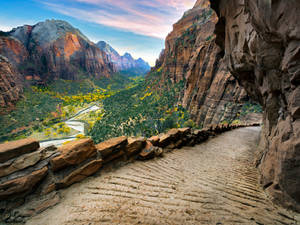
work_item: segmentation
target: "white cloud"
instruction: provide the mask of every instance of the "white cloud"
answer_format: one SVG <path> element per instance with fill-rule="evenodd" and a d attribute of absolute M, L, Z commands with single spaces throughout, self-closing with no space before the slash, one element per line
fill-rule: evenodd
<path fill-rule="evenodd" d="M 94 7 L 88 8 L 84 8 L 77 4 L 69 5 L 65 2 L 61 1 L 58 3 L 52 3 L 46 0 L 43 1 L 43 3 L 56 12 L 79 19 L 128 31 L 143 35 L 164 39 L 171 30 L 173 22 L 174 23 L 182 16 L 183 12 L 192 7 L 196 0 L 132 0 L 128 1 L 120 0 L 74 0 L 78 3 L 85 3 Z"/>

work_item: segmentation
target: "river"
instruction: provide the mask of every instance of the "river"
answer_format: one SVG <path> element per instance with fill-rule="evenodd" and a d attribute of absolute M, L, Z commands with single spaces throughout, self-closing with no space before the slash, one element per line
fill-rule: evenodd
<path fill-rule="evenodd" d="M 76 120 L 77 117 L 86 113 L 99 110 L 100 108 L 99 106 L 96 105 L 90 106 L 82 110 L 77 113 L 71 118 L 66 121 L 65 122 L 65 123 L 68 127 L 77 131 L 79 132 L 71 136 L 67 136 L 62 139 L 52 139 L 48 140 L 40 141 L 40 146 L 42 147 L 46 147 L 54 145 L 55 146 L 61 146 L 64 142 L 69 141 L 75 140 L 77 135 L 81 134 L 84 135 L 84 133 L 85 127 L 84 129 L 85 124 Z"/>

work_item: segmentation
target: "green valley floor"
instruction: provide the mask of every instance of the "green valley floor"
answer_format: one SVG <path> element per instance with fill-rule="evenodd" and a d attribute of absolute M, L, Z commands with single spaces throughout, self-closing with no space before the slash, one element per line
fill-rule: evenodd
<path fill-rule="evenodd" d="M 300 224 L 300 215 L 286 210 L 272 203 L 259 184 L 259 174 L 253 163 L 255 153 L 260 132 L 260 128 L 251 128 L 238 129 L 225 133 L 194 147 L 188 147 L 168 153 L 164 157 L 146 162 L 136 162 L 113 169 L 108 168 L 97 175 L 77 184 L 62 192 L 62 199 L 61 203 L 28 221 L 26 225 L 62 225 L 135 224 L 160 225 L 168 224 L 172 225 L 176 224 L 227 225 L 245 224 L 249 225 L 260 224 L 269 225 Z"/>

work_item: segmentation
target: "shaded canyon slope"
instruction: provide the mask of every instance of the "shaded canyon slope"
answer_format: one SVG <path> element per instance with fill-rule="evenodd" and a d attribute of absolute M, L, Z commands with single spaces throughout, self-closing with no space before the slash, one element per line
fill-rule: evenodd
<path fill-rule="evenodd" d="M 213 7 L 220 17 L 216 30 L 218 44 L 222 47 L 225 52 L 226 63 L 233 74 L 251 97 L 258 100 L 264 109 L 264 132 L 265 146 L 262 151 L 261 159 L 258 163 L 262 174 L 262 184 L 272 195 L 276 201 L 300 211 L 300 111 L 300 28 L 299 24 L 300 18 L 300 2 L 296 0 L 259 1 L 253 0 L 222 0 L 220 1 L 211 1 Z"/>
<path fill-rule="evenodd" d="M 88 40 L 79 30 L 74 28 L 68 22 L 57 20 L 48 20 L 41 22 L 33 26 L 25 25 L 14 29 L 10 32 L 0 34 L 0 54 L 4 55 L 20 72 L 25 78 L 30 79 L 37 80 L 41 82 L 48 82 L 59 78 L 71 80 L 79 79 L 83 75 L 85 75 L 97 78 L 102 77 L 109 77 L 115 70 L 107 55 L 102 51 L 93 43 Z"/>
<path fill-rule="evenodd" d="M 132 57 L 130 53 L 126 53 L 122 56 L 114 49 L 107 43 L 103 41 L 97 42 L 97 46 L 108 55 L 110 61 L 111 61 L 115 64 L 116 70 L 122 74 L 127 76 L 131 76 L 144 75 L 149 72 L 151 68 L 150 65 L 141 58 L 137 59 L 137 60 Z"/>
<path fill-rule="evenodd" d="M 8 110 L 14 106 L 14 105 L 17 101 L 22 95 L 23 89 L 21 84 L 22 80 L 21 75 L 17 73 L 17 72 L 4 56 L 0 55 L 0 103 L 1 111 L 0 113 L 4 113 L 4 109 Z"/>
<path fill-rule="evenodd" d="M 230 73 L 227 69 L 223 59 L 224 52 L 215 43 L 215 37 L 214 32 L 216 24 L 218 20 L 216 13 L 210 8 L 208 2 L 198 1 L 192 10 L 187 11 L 184 15 L 173 27 L 173 31 L 167 36 L 165 44 L 165 49 L 161 54 L 159 59 L 157 60 L 155 70 L 162 73 L 161 78 L 163 82 L 171 80 L 174 83 L 183 82 L 184 86 L 183 97 L 179 100 L 185 108 L 189 110 L 192 118 L 198 125 L 203 126 L 219 123 L 223 121 L 232 121 L 237 118 L 244 103 L 249 100 L 245 90 L 240 86 L 235 78 Z"/>

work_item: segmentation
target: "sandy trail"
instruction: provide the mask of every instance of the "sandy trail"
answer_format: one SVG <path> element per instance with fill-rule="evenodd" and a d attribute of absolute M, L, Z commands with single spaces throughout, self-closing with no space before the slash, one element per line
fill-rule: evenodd
<path fill-rule="evenodd" d="M 253 165 L 253 159 L 259 134 L 260 128 L 241 128 L 218 136 L 202 144 L 189 148 L 185 148 L 168 153 L 162 158 L 146 162 L 135 162 L 109 172 L 103 172 L 69 188 L 62 193 L 63 198 L 61 203 L 28 221 L 26 225 L 62 225 L 135 224 L 168 225 L 199 224 L 203 225 L 260 224 L 268 225 L 287 224 L 300 224 L 299 214 L 292 213 L 272 204 L 258 183 L 259 173 Z"/>

